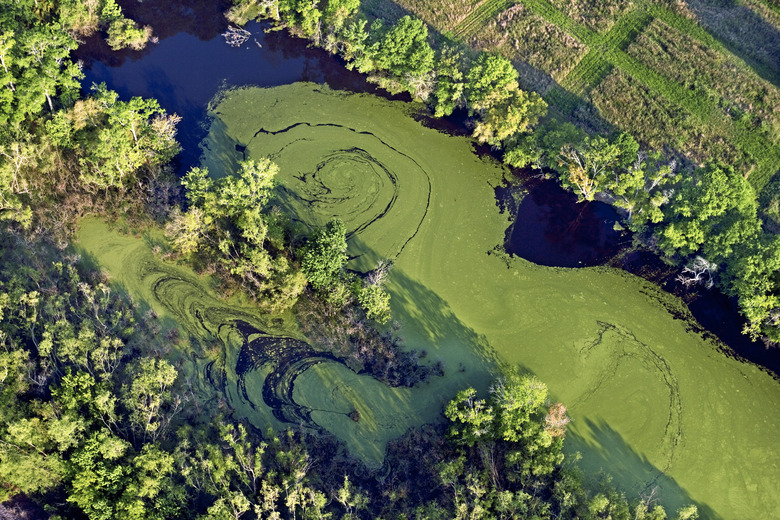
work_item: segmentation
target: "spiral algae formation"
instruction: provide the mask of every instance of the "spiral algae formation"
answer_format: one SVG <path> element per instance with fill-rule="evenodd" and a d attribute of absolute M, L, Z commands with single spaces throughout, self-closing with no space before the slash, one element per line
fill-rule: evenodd
<path fill-rule="evenodd" d="M 572 420 L 566 450 L 582 452 L 582 465 L 595 475 L 601 468 L 615 476 L 615 483 L 633 498 L 660 485 L 660 502 L 670 510 L 695 501 L 706 518 L 771 518 L 780 505 L 772 484 L 780 479 L 780 456 L 777 445 L 780 417 L 780 384 L 754 366 L 726 357 L 688 325 L 685 306 L 653 284 L 617 270 L 604 268 L 569 269 L 541 267 L 499 251 L 508 222 L 495 206 L 494 190 L 508 174 L 501 166 L 475 156 L 467 139 L 443 135 L 409 118 L 409 104 L 332 91 L 321 85 L 297 84 L 270 89 L 250 88 L 229 92 L 215 108 L 210 134 L 204 145 L 204 162 L 213 175 L 229 175 L 241 159 L 269 156 L 281 167 L 275 202 L 308 226 L 316 227 L 338 216 L 350 231 L 348 268 L 358 271 L 373 269 L 381 258 L 395 263 L 386 280 L 393 312 L 405 344 L 444 364 L 446 375 L 410 389 L 391 388 L 317 351 L 317 345 L 306 343 L 289 320 L 280 324 L 214 297 L 201 280 L 192 289 L 173 281 L 153 289 L 159 276 L 137 276 L 132 255 L 152 255 L 148 244 L 99 229 L 81 230 L 82 246 L 131 293 L 180 324 L 194 338 L 218 338 L 224 350 L 224 371 L 203 361 L 191 362 L 206 391 L 223 391 L 230 408 L 259 427 L 310 424 L 339 436 L 354 454 L 373 465 L 381 464 L 386 443 L 412 426 L 441 420 L 441 408 L 460 389 L 472 385 L 484 393 L 500 367 L 532 373 L 547 384 L 554 399 L 567 404 Z"/>

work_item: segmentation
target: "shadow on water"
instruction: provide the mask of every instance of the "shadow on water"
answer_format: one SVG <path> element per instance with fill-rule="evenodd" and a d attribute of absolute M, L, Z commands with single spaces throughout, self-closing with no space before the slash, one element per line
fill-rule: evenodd
<path fill-rule="evenodd" d="M 746 321 L 738 311 L 736 299 L 728 297 L 716 289 L 708 290 L 700 286 L 691 287 L 685 286 L 676 279 L 679 269 L 664 262 L 657 254 L 642 250 L 629 252 L 613 259 L 609 265 L 619 268 L 658 284 L 666 291 L 678 297 L 685 302 L 695 321 L 687 315 L 681 315 L 672 309 L 668 309 L 675 318 L 686 321 L 688 329 L 706 338 L 718 340 L 726 347 L 720 349 L 725 355 L 754 363 L 769 373 L 776 379 L 780 379 L 780 359 L 775 348 L 769 348 L 761 341 L 752 341 L 749 336 L 741 333 Z"/>
<path fill-rule="evenodd" d="M 404 337 L 407 347 L 426 350 L 432 361 L 442 361 L 445 366 L 445 374 L 460 373 L 473 385 L 480 389 L 486 388 L 490 380 L 499 371 L 501 362 L 496 353 L 484 337 L 465 325 L 454 313 L 448 303 L 437 294 L 418 282 L 410 278 L 402 271 L 398 269 L 391 271 L 389 287 L 392 294 L 391 305 L 394 319 L 405 325 L 400 332 Z"/>
<path fill-rule="evenodd" d="M 633 250 L 631 233 L 614 230 L 621 218 L 614 209 L 602 202 L 577 203 L 575 195 L 562 189 L 556 182 L 536 176 L 521 171 L 522 185 L 508 184 L 496 189 L 496 200 L 500 210 L 510 216 L 510 226 L 506 229 L 504 251 L 541 265 L 560 267 L 579 267 L 605 265 L 618 268 L 657 284 L 686 303 L 691 314 L 682 315 L 674 309 L 668 309 L 675 318 L 686 321 L 689 330 L 725 345 L 721 350 L 726 355 L 757 364 L 776 378 L 780 375 L 780 360 L 775 351 L 741 333 L 746 321 L 739 312 L 736 300 L 728 297 L 716 289 L 708 290 L 700 286 L 685 286 L 676 279 L 681 269 L 664 262 L 657 254 L 644 250 Z"/>
<path fill-rule="evenodd" d="M 223 14 L 231 5 L 231 0 L 167 0 L 163 2 L 154 1 L 118 0 L 124 15 L 144 26 L 153 26 L 153 37 L 161 41 L 181 33 L 191 35 L 202 41 L 213 40 L 227 29 L 228 23 Z M 139 52 L 128 48 L 114 51 L 110 48 L 100 32 L 84 40 L 75 55 L 82 60 L 88 69 L 97 61 L 113 67 L 121 66 L 127 60 L 138 61 L 152 52 L 155 47 L 152 43 Z"/>
<path fill-rule="evenodd" d="M 697 505 L 701 520 L 718 520 L 722 518 L 706 504 L 696 502 L 674 479 L 667 476 L 644 456 L 638 453 L 625 441 L 621 435 L 602 420 L 594 421 L 586 418 L 584 427 L 588 432 L 588 439 L 571 431 L 566 435 L 565 450 L 568 454 L 578 452 L 583 456 L 578 464 L 586 474 L 596 476 L 601 470 L 613 477 L 612 484 L 625 493 L 630 502 L 647 497 L 658 487 L 655 495 L 670 515 L 682 507 L 691 504 Z M 586 482 L 592 490 L 599 486 L 595 476 L 593 482 Z M 583 426 L 577 424 L 576 428 L 583 431 Z"/>
<path fill-rule="evenodd" d="M 106 83 L 109 88 L 117 91 L 122 99 L 138 96 L 157 98 L 165 110 L 182 116 L 177 135 L 183 150 L 174 161 L 180 175 L 199 162 L 201 152 L 198 145 L 208 132 L 207 105 L 218 91 L 235 86 L 254 85 L 267 87 L 306 81 L 329 84 L 332 88 L 382 95 L 387 98 L 409 100 L 408 96 L 390 96 L 368 83 L 363 75 L 346 70 L 342 61 L 322 50 L 309 48 L 306 40 L 293 38 L 281 31 L 265 32 L 269 25 L 253 22 L 246 26 L 252 36 L 240 49 L 229 46 L 221 35 L 226 26 L 220 12 L 218 16 L 221 26 L 198 36 L 170 29 L 171 36 L 140 51 L 110 51 L 98 35 L 91 38 L 74 53 L 74 58 L 85 62 L 83 89 L 88 90 L 93 84 Z M 150 20 L 156 31 L 167 23 L 166 18 Z M 148 2 L 159 7 L 160 2 Z"/>

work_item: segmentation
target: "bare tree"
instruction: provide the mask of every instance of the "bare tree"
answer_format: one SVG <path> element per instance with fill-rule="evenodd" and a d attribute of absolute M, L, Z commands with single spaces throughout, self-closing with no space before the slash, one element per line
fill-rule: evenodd
<path fill-rule="evenodd" d="M 239 47 L 246 43 L 251 36 L 250 32 L 244 29 L 234 26 L 230 26 L 225 33 L 222 34 L 228 44 L 233 47 Z"/>
<path fill-rule="evenodd" d="M 675 279 L 687 287 L 694 285 L 701 284 L 710 290 L 714 285 L 714 273 L 718 268 L 717 264 L 711 262 L 700 256 L 696 256 L 694 260 L 684 267 L 682 271 Z"/>

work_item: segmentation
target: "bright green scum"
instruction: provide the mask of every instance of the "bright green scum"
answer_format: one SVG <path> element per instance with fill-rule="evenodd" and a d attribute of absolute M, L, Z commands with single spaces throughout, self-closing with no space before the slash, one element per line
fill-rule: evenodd
<path fill-rule="evenodd" d="M 697 501 L 702 517 L 770 518 L 780 507 L 774 484 L 779 481 L 780 384 L 758 369 L 728 358 L 672 315 L 686 312 L 679 301 L 640 279 L 612 269 L 551 269 L 490 253 L 501 240 L 508 221 L 495 208 L 493 190 L 507 172 L 474 156 L 466 139 L 445 136 L 412 120 L 405 105 L 368 96 L 339 93 L 318 85 L 298 84 L 278 88 L 234 90 L 216 107 L 205 164 L 215 176 L 229 172 L 242 157 L 270 156 L 280 167 L 278 196 L 286 208 L 308 224 L 321 225 L 336 215 L 347 224 L 352 269 L 367 270 L 383 257 L 395 263 L 388 282 L 394 318 L 402 324 L 401 333 L 408 346 L 428 350 L 428 359 L 445 361 L 446 376 L 410 390 L 390 389 L 335 362 L 321 363 L 301 373 L 295 381 L 295 402 L 310 409 L 313 421 L 345 440 L 351 449 L 369 462 L 380 462 L 386 441 L 402 433 L 407 427 L 440 419 L 440 408 L 463 386 L 485 387 L 497 363 L 534 373 L 547 384 L 555 398 L 565 403 L 573 420 L 567 441 L 568 451 L 581 450 L 587 470 L 607 469 L 631 498 L 660 486 L 661 501 L 670 511 L 689 501 Z M 148 300 L 150 279 L 127 274 L 131 256 L 107 245 L 123 239 L 156 264 L 147 245 L 96 229 L 82 233 L 84 247 L 137 295 Z M 228 367 L 226 391 L 230 405 L 259 425 L 269 416 L 255 396 L 262 385 L 262 370 L 244 376 L 248 398 L 236 389 L 236 377 Z M 213 313 L 214 324 L 248 312 L 187 289 L 191 296 L 223 310 Z M 235 363 L 238 340 L 227 341 L 227 367 Z M 280 326 L 266 332 L 295 336 L 294 327 Z M 362 413 L 358 423 L 344 417 L 353 408 Z"/>

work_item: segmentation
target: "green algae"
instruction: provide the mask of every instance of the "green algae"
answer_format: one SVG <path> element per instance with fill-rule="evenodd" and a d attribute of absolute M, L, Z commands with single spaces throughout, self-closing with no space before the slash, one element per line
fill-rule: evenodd
<path fill-rule="evenodd" d="M 568 405 L 573 420 L 568 449 L 580 449 L 586 469 L 611 471 L 630 497 L 661 485 L 661 502 L 673 509 L 689 501 L 698 502 L 704 517 L 767 518 L 780 509 L 780 499 L 774 489 L 779 476 L 780 384 L 755 367 L 724 356 L 713 343 L 690 331 L 686 321 L 674 318 L 687 313 L 682 304 L 650 283 L 617 270 L 598 268 L 576 270 L 543 268 L 517 258 L 508 259 L 490 253 L 501 241 L 508 222 L 495 208 L 493 190 L 507 174 L 500 166 L 476 158 L 467 140 L 446 136 L 424 127 L 408 116 L 409 105 L 364 95 L 345 94 L 312 84 L 232 91 L 215 109 L 215 124 L 205 144 L 207 166 L 218 175 L 225 174 L 243 156 L 269 156 L 281 166 L 279 202 L 309 225 L 320 225 L 335 216 L 347 223 L 352 270 L 368 270 L 382 257 L 395 262 L 388 281 L 394 315 L 402 325 L 401 333 L 410 347 L 423 348 L 447 366 L 446 380 L 485 388 L 497 363 L 534 373 L 548 384 L 553 395 Z M 455 385 L 437 381 L 409 392 L 413 399 L 365 399 L 377 417 L 436 419 L 429 394 L 438 393 L 439 403 L 449 398 Z M 342 412 L 355 405 L 349 395 L 369 394 L 346 377 L 336 386 L 319 368 L 305 376 L 312 382 L 298 387 L 315 408 L 318 387 L 332 388 L 343 399 Z M 328 429 L 338 431 L 353 421 L 332 413 Z"/>
<path fill-rule="evenodd" d="M 337 362 L 310 352 L 289 316 L 276 321 L 245 305 L 217 298 L 208 279 L 158 259 L 153 253 L 154 235 L 137 238 L 121 235 L 95 219 L 82 222 L 80 246 L 136 299 L 181 328 L 189 343 L 175 348 L 184 374 L 215 407 L 222 396 L 238 416 L 246 417 L 259 428 L 280 427 L 299 414 L 345 441 L 350 450 L 372 466 L 381 463 L 386 443 L 413 426 L 441 419 L 441 407 L 468 384 L 484 391 L 500 366 L 533 373 L 547 383 L 555 399 L 565 402 L 573 419 L 566 449 L 582 451 L 585 470 L 607 469 L 631 498 L 660 485 L 661 502 L 672 510 L 694 500 L 707 518 L 770 518 L 780 507 L 774 487 L 779 478 L 780 384 L 754 367 L 725 357 L 714 344 L 689 331 L 682 304 L 654 285 L 620 271 L 600 268 L 574 270 L 547 268 L 493 253 L 508 223 L 495 207 L 493 190 L 507 174 L 499 165 L 477 158 L 466 139 L 445 136 L 410 119 L 409 105 L 368 96 L 339 93 L 318 85 L 298 84 L 284 87 L 233 91 L 216 107 L 204 161 L 214 175 L 228 175 L 242 157 L 269 156 L 282 167 L 276 201 L 312 227 L 338 216 L 349 226 L 349 268 L 364 272 L 384 258 L 394 261 L 387 285 L 406 346 L 428 352 L 426 362 L 443 361 L 447 375 L 411 389 L 390 388 Z M 302 364 L 289 366 L 279 385 L 292 387 L 276 409 L 262 397 L 268 380 L 279 369 L 251 344 L 279 353 L 304 353 Z M 206 346 L 217 343 L 224 353 L 224 370 L 205 354 Z"/>
<path fill-rule="evenodd" d="M 162 261 L 153 251 L 160 240 L 153 231 L 139 238 L 123 234 L 97 219 L 83 219 L 77 237 L 80 250 L 109 274 L 113 285 L 128 293 L 139 304 L 152 310 L 166 323 L 178 327 L 187 342 L 172 347 L 171 356 L 201 401 L 211 405 L 213 414 L 224 400 L 236 416 L 246 418 L 262 431 L 296 425 L 324 428 L 344 441 L 352 453 L 373 467 L 381 464 L 387 443 L 413 427 L 437 420 L 449 397 L 468 382 L 465 372 L 453 378 L 442 378 L 413 389 L 389 387 L 368 375 L 358 374 L 331 355 L 319 352 L 303 341 L 290 317 L 264 316 L 257 309 L 217 297 L 210 278 L 198 276 L 187 268 Z M 208 346 L 216 344 L 222 353 L 223 362 L 208 353 Z M 466 345 L 461 345 L 465 357 L 478 355 Z M 359 412 L 355 421 L 349 417 L 355 411 Z"/>

